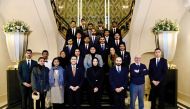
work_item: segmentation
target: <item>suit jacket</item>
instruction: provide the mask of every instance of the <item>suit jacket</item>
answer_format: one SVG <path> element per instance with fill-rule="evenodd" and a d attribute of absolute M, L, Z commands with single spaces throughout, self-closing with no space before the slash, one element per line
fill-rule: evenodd
<path fill-rule="evenodd" d="M 163 58 L 160 58 L 160 60 L 157 66 L 156 63 L 156 58 L 152 58 L 149 63 L 149 76 L 151 81 L 153 81 L 153 80 L 162 82 L 165 78 L 166 74 L 168 70 L 167 60 Z"/>
<path fill-rule="evenodd" d="M 101 31 L 101 28 L 100 30 L 98 26 L 96 30 L 97 31 L 97 35 L 99 35 L 103 36 L 104 34 L 104 28 L 103 26 Z"/>
<path fill-rule="evenodd" d="M 76 27 L 75 34 L 72 34 L 72 29 L 70 27 L 67 31 L 66 36 L 66 45 L 68 40 L 69 38 L 70 40 L 70 38 L 74 40 L 76 39 L 76 34 L 77 32 L 81 32 L 79 28 Z"/>
<path fill-rule="evenodd" d="M 106 43 L 103 50 L 101 47 L 101 44 L 98 44 L 97 47 L 97 53 L 101 55 L 104 63 L 107 63 L 107 58 L 109 51 L 109 47 Z"/>
<path fill-rule="evenodd" d="M 31 74 L 33 67 L 37 65 L 37 62 L 33 60 L 31 60 L 31 64 L 30 68 L 28 68 L 26 60 L 21 61 L 19 62 L 18 71 L 18 77 L 21 85 L 23 82 L 31 83 Z"/>
<path fill-rule="evenodd" d="M 70 86 L 75 86 L 73 87 L 77 86 L 81 87 L 83 83 L 84 79 L 84 68 L 76 66 L 76 72 L 75 76 L 73 75 L 72 70 L 71 64 L 67 67 L 66 72 L 66 85 L 69 89 Z"/>
<path fill-rule="evenodd" d="M 109 37 L 107 42 L 105 35 L 104 38 L 105 36 L 105 40 L 106 44 L 110 47 L 108 48 L 112 47 L 112 46 L 114 42 L 114 38 L 110 36 Z"/>
<path fill-rule="evenodd" d="M 84 62 L 84 66 L 86 70 L 86 72 L 88 68 L 92 67 L 92 58 L 91 54 L 87 54 L 86 56 L 85 54 Z M 95 54 L 95 57 L 98 58 L 99 62 L 99 66 L 102 67 L 103 67 L 103 61 L 101 55 L 97 54 Z"/>
<path fill-rule="evenodd" d="M 120 40 L 118 45 L 116 45 L 115 40 L 113 40 L 112 47 L 114 47 L 117 54 L 120 50 L 119 45 L 123 43 L 126 44 L 121 40 Z M 118 55 L 119 55 L 119 54 L 118 53 Z"/>
<path fill-rule="evenodd" d="M 113 39 L 115 34 L 116 33 L 119 33 L 120 35 L 121 36 L 121 30 L 118 28 L 116 28 L 116 32 L 115 33 L 113 33 L 113 27 L 110 31 L 110 35 Z"/>
<path fill-rule="evenodd" d="M 100 88 L 98 89 L 103 88 L 103 80 L 104 76 L 103 69 L 100 67 L 99 66 L 97 70 L 92 69 L 94 68 L 92 67 L 91 67 L 87 69 L 87 78 L 89 82 L 90 87 L 93 88 L 97 87 Z"/>
<path fill-rule="evenodd" d="M 72 47 L 70 51 L 69 52 L 69 47 L 67 46 L 66 45 L 63 49 L 64 52 L 65 50 L 66 55 L 70 61 L 71 56 L 73 56 L 75 52 L 76 46 L 74 45 L 72 45 Z"/>
<path fill-rule="evenodd" d="M 93 46 L 97 47 L 97 46 L 99 42 L 99 39 L 96 35 L 95 40 L 93 43 L 92 38 L 91 36 L 90 38 L 90 42 L 92 45 Z"/>
<path fill-rule="evenodd" d="M 84 58 L 81 56 L 80 56 L 78 61 L 77 64 L 78 67 L 84 67 L 83 61 L 84 63 Z"/>
<path fill-rule="evenodd" d="M 130 68 L 129 67 L 129 66 L 131 62 L 131 60 L 130 53 L 126 51 L 125 50 L 124 57 L 121 55 L 121 51 L 119 51 L 118 54 L 118 56 L 122 58 L 122 63 L 123 61 L 122 66 Z"/>
<path fill-rule="evenodd" d="M 48 68 L 44 66 L 43 65 L 41 69 L 39 68 L 42 66 L 38 65 L 36 66 L 32 69 L 31 82 L 32 80 L 32 89 L 42 93 L 45 91 L 47 91 L 49 88 L 49 68 Z"/>
<path fill-rule="evenodd" d="M 77 38 L 74 42 L 75 47 L 80 49 L 83 45 L 84 43 L 82 37 L 79 45 L 78 45 L 77 40 Z"/>
<path fill-rule="evenodd" d="M 81 56 L 84 57 L 85 57 L 85 55 L 90 53 L 89 50 L 90 52 L 90 48 L 92 45 L 90 42 L 87 50 L 84 43 L 81 47 L 82 48 L 79 48 L 81 52 Z"/>
<path fill-rule="evenodd" d="M 128 75 L 128 68 L 124 67 L 121 67 L 121 72 L 119 72 L 116 70 L 116 66 L 115 66 L 111 68 L 109 72 L 109 80 L 112 90 L 116 90 L 115 89 L 120 87 L 124 87 L 125 91 L 127 89 L 128 85 L 128 78 L 129 80 Z"/>

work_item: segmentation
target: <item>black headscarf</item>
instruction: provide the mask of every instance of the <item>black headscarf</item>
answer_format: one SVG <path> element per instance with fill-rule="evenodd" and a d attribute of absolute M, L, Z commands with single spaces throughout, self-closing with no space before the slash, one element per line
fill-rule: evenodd
<path fill-rule="evenodd" d="M 93 59 L 92 57 L 92 67 L 95 72 L 97 72 L 100 67 L 99 64 L 99 62 L 98 58 L 94 57 Z M 97 66 L 95 66 L 93 65 L 93 61 L 95 58 L 98 62 Z"/>

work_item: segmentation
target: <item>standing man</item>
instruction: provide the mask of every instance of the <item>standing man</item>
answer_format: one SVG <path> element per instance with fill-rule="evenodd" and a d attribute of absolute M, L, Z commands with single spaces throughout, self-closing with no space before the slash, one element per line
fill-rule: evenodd
<path fill-rule="evenodd" d="M 109 82 L 110 82 L 114 97 L 114 105 L 115 105 L 114 109 L 125 109 L 125 100 L 126 92 L 128 85 L 128 69 L 127 67 L 123 67 L 121 66 L 122 62 L 122 61 L 121 57 L 117 57 L 115 63 L 116 61 L 116 66 L 115 66 L 112 68 L 111 69 L 109 73 Z"/>
<path fill-rule="evenodd" d="M 136 62 L 132 64 L 131 63 L 130 70 L 130 109 L 135 109 L 135 102 L 138 95 L 138 101 L 139 109 L 144 109 L 144 91 L 145 75 L 149 74 L 148 73 L 148 71 L 145 65 L 141 63 L 141 56 L 135 56 L 134 61 Z"/>
<path fill-rule="evenodd" d="M 43 50 L 42 52 L 42 56 L 44 59 L 45 64 L 44 62 L 45 67 L 49 68 L 50 70 L 52 66 L 52 61 L 48 59 L 49 55 L 49 52 L 47 50 Z"/>
<path fill-rule="evenodd" d="M 76 109 L 80 109 L 80 102 L 81 98 L 80 100 L 81 92 L 81 87 L 83 83 L 84 79 L 84 68 L 83 68 L 79 66 L 77 66 L 77 60 L 76 56 L 72 56 L 71 59 L 71 63 L 66 70 L 66 82 L 68 93 L 68 95 L 69 105 L 71 109 L 74 109 L 74 105 L 76 105 Z"/>
<path fill-rule="evenodd" d="M 32 95 L 31 79 L 31 72 L 33 67 L 37 65 L 37 62 L 31 59 L 32 55 L 32 50 L 28 49 L 25 54 L 26 59 L 20 62 L 19 63 L 18 70 L 18 74 L 20 85 L 21 90 L 22 102 L 21 108 L 24 109 L 32 109 L 33 106 L 32 101 L 31 95 Z"/>
<path fill-rule="evenodd" d="M 122 59 L 122 63 L 123 61 L 122 66 L 127 67 L 129 68 L 130 62 L 131 64 L 131 59 L 130 52 L 126 51 L 126 47 L 125 43 L 120 43 L 119 48 L 120 51 L 117 53 L 119 57 L 120 56 Z"/>
<path fill-rule="evenodd" d="M 161 57 L 161 50 L 160 48 L 156 48 L 155 51 L 155 58 L 153 58 L 150 60 L 149 67 L 149 75 L 151 83 L 151 87 L 149 99 L 151 102 L 151 109 L 156 109 L 156 100 L 158 97 L 158 109 L 163 109 L 165 108 L 164 103 L 164 91 L 166 75 L 168 68 L 167 64 L 167 60 Z"/>

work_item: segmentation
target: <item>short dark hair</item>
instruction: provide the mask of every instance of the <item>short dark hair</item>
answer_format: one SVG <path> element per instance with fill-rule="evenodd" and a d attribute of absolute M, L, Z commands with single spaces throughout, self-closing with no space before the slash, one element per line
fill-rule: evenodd
<path fill-rule="evenodd" d="M 76 25 L 76 21 L 72 20 L 71 23 L 74 22 Z"/>
<path fill-rule="evenodd" d="M 93 26 L 93 23 L 88 23 L 88 26 L 91 25 Z"/>
<path fill-rule="evenodd" d="M 160 48 L 156 48 L 155 51 L 160 50 L 161 52 L 161 49 Z"/>
<path fill-rule="evenodd" d="M 109 30 L 108 29 L 104 29 L 104 34 L 107 30 L 109 33 Z"/>
<path fill-rule="evenodd" d="M 112 24 L 114 23 L 118 24 L 117 23 L 116 21 L 113 21 Z"/>
<path fill-rule="evenodd" d="M 103 24 L 103 22 L 102 21 L 98 21 L 98 24 Z"/>
<path fill-rule="evenodd" d="M 43 58 L 45 57 L 40 57 L 39 56 L 38 61 L 42 59 L 46 60 Z"/>
<path fill-rule="evenodd" d="M 43 49 L 42 54 L 46 52 L 47 53 L 49 54 L 48 50 L 44 50 Z"/>
<path fill-rule="evenodd" d="M 27 49 L 26 52 L 28 52 L 32 53 L 32 50 L 31 49 Z"/>
<path fill-rule="evenodd" d="M 65 52 L 63 49 L 61 52 L 60 50 L 60 56 L 62 52 L 66 53 Z M 66 54 L 65 53 L 65 55 L 66 55 Z"/>
<path fill-rule="evenodd" d="M 125 43 L 123 42 L 119 44 L 120 45 L 118 46 L 123 45 L 126 47 Z"/>

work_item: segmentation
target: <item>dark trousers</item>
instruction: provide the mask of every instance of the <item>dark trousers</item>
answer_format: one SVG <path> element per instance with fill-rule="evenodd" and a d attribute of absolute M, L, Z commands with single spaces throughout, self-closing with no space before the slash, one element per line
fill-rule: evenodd
<path fill-rule="evenodd" d="M 151 101 L 151 109 L 156 109 L 156 101 L 158 97 L 158 109 L 164 109 L 165 108 L 164 101 L 165 100 L 164 97 L 164 88 L 165 90 L 164 86 L 165 87 L 163 83 L 159 82 L 161 83 L 157 86 L 153 85 L 153 83 L 151 83 L 151 87 L 150 96 L 149 100 Z"/>
<path fill-rule="evenodd" d="M 63 104 L 61 104 L 53 103 L 53 109 L 63 109 Z"/>
<path fill-rule="evenodd" d="M 114 109 L 125 109 L 125 99 L 126 91 L 125 90 L 121 91 L 120 93 L 118 93 L 114 91 Z"/>
<path fill-rule="evenodd" d="M 75 109 L 74 108 L 76 105 L 76 109 L 80 109 L 80 101 L 81 99 L 80 98 L 81 92 L 79 88 L 76 92 L 75 90 L 75 92 L 70 89 L 68 89 L 68 102 L 69 100 L 68 104 L 69 102 L 69 106 L 71 109 Z"/>
<path fill-rule="evenodd" d="M 36 109 L 45 109 L 45 98 L 46 94 L 44 93 L 40 93 L 40 99 L 36 101 Z"/>
<path fill-rule="evenodd" d="M 90 94 L 90 104 L 92 108 L 93 109 L 100 109 L 101 107 L 101 103 L 100 105 L 102 94 L 102 92 L 99 88 L 98 92 L 94 93 L 93 89 L 91 89 L 89 90 Z"/>
<path fill-rule="evenodd" d="M 32 94 L 32 88 L 24 87 L 26 86 L 21 85 L 21 94 L 22 98 L 21 109 L 33 109 L 33 101 L 31 96 Z"/>
<path fill-rule="evenodd" d="M 113 104 L 114 103 L 113 100 L 114 99 L 113 94 L 109 80 L 109 75 L 107 73 L 104 78 L 104 88 L 105 86 L 104 90 L 107 92 L 109 99 L 110 104 Z"/>

